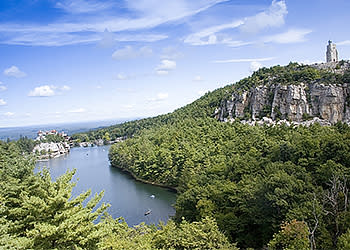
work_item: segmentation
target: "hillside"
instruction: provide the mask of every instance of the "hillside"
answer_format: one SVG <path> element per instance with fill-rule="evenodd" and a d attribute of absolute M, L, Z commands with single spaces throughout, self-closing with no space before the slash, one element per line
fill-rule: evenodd
<path fill-rule="evenodd" d="M 314 109 L 328 103 L 330 109 L 316 115 L 323 119 L 327 119 L 324 114 L 334 118 L 331 114 L 339 105 L 343 105 L 338 114 L 346 114 L 348 109 L 349 69 L 349 62 L 305 66 L 292 63 L 284 67 L 279 66 L 261 69 L 251 76 L 233 84 L 207 94 L 193 103 L 172 113 L 154 118 L 128 123 L 132 137 L 123 142 L 112 145 L 109 155 L 112 166 L 125 170 L 137 178 L 144 181 L 168 186 L 178 190 L 175 219 L 179 222 L 184 218 L 188 221 L 199 221 L 208 216 L 215 219 L 221 231 L 234 243 L 243 248 L 299 249 L 336 249 L 344 249 L 350 238 L 349 188 L 350 168 L 350 127 L 345 123 L 337 123 L 331 126 L 321 126 L 315 123 L 308 126 L 251 126 L 238 122 L 220 122 L 228 119 L 237 120 L 268 117 L 276 120 L 285 118 L 290 120 L 301 121 L 311 117 L 283 109 L 282 106 L 300 106 L 309 104 L 306 99 L 304 104 L 300 103 L 302 90 L 307 93 L 307 86 L 313 86 L 311 101 Z M 319 104 L 315 105 L 315 89 L 320 89 Z M 245 112 L 243 117 L 237 116 L 237 107 L 241 107 Z M 273 104 L 280 109 L 280 117 L 276 117 L 277 109 L 272 108 Z M 342 92 L 328 92 L 335 88 L 341 88 Z M 241 99 L 236 96 L 246 96 L 246 103 Z M 290 94 L 299 92 L 299 99 Z M 124 128 L 126 123 L 113 128 Z M 341 120 L 339 115 L 332 123 Z M 331 102 L 332 98 L 339 102 Z M 267 106 L 266 100 L 272 104 Z"/>
<path fill-rule="evenodd" d="M 318 117 L 334 123 L 338 121 L 348 122 L 350 118 L 350 64 L 347 60 L 336 63 L 331 63 L 308 65 L 300 65 L 296 63 L 291 63 L 286 66 L 276 66 L 269 68 L 263 68 L 236 83 L 218 89 L 208 93 L 192 103 L 178 109 L 171 113 L 124 123 L 73 135 L 73 138 L 83 141 L 103 139 L 107 131 L 112 141 L 120 137 L 130 137 L 141 130 L 174 123 L 188 118 L 193 119 L 209 117 L 215 118 L 221 121 L 236 119 L 260 119 L 266 116 L 275 120 L 286 119 L 293 121 L 303 121 Z"/>
<path fill-rule="evenodd" d="M 292 63 L 284 67 L 277 66 L 267 69 L 260 70 L 248 78 L 244 79 L 236 85 L 230 96 L 223 99 L 220 106 L 216 111 L 216 117 L 221 121 L 228 120 L 232 120 L 236 118 L 243 119 L 260 119 L 264 117 L 270 117 L 274 120 L 286 119 L 291 121 L 300 122 L 316 117 L 333 124 L 339 121 L 346 122 L 350 122 L 350 63 L 346 61 L 342 61 L 338 63 L 329 63 L 309 65 L 300 65 Z"/>
<path fill-rule="evenodd" d="M 178 121 L 188 118 L 194 119 L 208 117 L 213 117 L 215 111 L 222 101 L 222 97 L 228 94 L 232 88 L 232 84 L 223 88 L 218 89 L 212 92 L 209 92 L 194 102 L 176 110 L 174 112 L 154 117 L 131 121 L 120 124 L 115 125 L 100 129 L 92 130 L 86 133 L 80 133 L 72 135 L 73 139 L 79 139 L 83 141 L 102 139 L 105 135 L 107 131 L 112 141 L 119 137 L 130 137 L 137 133 L 143 129 L 148 129 L 167 124 L 172 124 Z"/>
<path fill-rule="evenodd" d="M 350 221 L 348 184 L 350 176 L 350 126 L 340 123 L 335 126 L 321 126 L 316 124 L 309 127 L 265 126 L 251 126 L 239 123 L 224 123 L 207 118 L 195 120 L 191 119 L 146 130 L 124 142 L 112 145 L 109 155 L 112 166 L 120 168 L 147 182 L 162 184 L 177 188 L 178 192 L 175 217 L 179 223 L 184 218 L 188 221 L 198 221 L 207 216 L 215 218 L 219 227 L 232 242 L 237 242 L 239 247 L 260 249 L 267 245 L 280 228 L 281 222 L 302 221 L 307 223 L 307 231 L 315 229 L 316 244 L 322 249 L 336 249 L 340 235 L 345 234 L 350 227 L 346 221 Z M 340 209 L 333 215 L 328 214 L 334 209 Z M 333 201 L 338 205 L 332 208 Z"/>

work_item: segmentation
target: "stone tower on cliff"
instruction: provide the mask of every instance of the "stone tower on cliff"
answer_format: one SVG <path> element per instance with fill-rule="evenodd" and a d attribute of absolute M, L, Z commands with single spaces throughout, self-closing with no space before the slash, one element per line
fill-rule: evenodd
<path fill-rule="evenodd" d="M 336 45 L 331 42 L 333 41 L 329 41 L 327 46 L 326 59 L 327 62 L 338 62 L 338 52 L 336 48 Z"/>

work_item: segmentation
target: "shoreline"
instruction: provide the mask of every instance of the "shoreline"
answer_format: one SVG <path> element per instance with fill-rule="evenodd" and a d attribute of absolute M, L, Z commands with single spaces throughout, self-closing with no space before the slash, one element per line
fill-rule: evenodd
<path fill-rule="evenodd" d="M 178 191 L 176 187 L 168 186 L 167 185 L 154 182 L 150 181 L 144 180 L 136 176 L 130 171 L 126 169 L 120 168 L 122 167 L 115 166 L 111 164 L 110 163 L 110 167 L 116 168 L 127 174 L 137 181 L 142 182 L 142 183 L 151 185 L 160 187 L 165 188 L 173 192 L 178 193 Z"/>
<path fill-rule="evenodd" d="M 176 187 L 169 186 L 167 185 L 154 182 L 145 180 L 138 177 L 130 171 L 126 169 L 110 164 L 110 167 L 116 168 L 127 174 L 133 178 L 133 179 L 142 183 L 160 187 L 165 188 L 175 193 L 178 193 L 178 191 Z M 44 158 L 35 160 L 37 161 L 35 162 L 46 162 L 50 160 L 51 159 L 58 158 L 62 156 L 64 156 L 70 153 L 70 151 L 66 152 L 68 153 L 58 155 L 54 157 Z M 96 145 L 96 144 L 93 146 L 89 146 L 91 147 L 95 147 L 108 146 L 112 144 L 104 145 Z M 86 147 L 78 146 L 74 146 L 70 148 L 88 148 Z"/>

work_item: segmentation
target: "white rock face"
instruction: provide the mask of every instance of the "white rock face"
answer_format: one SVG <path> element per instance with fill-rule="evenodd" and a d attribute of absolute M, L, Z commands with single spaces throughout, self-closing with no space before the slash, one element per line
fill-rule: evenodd
<path fill-rule="evenodd" d="M 342 85 L 336 84 L 322 84 L 314 82 L 307 84 L 304 83 L 296 85 L 283 85 L 259 86 L 251 89 L 240 94 L 234 92 L 230 100 L 223 101 L 220 107 L 216 109 L 215 116 L 219 121 L 232 120 L 236 118 L 245 119 L 260 120 L 268 114 L 272 120 L 276 120 L 285 119 L 290 121 L 299 122 L 305 121 L 316 117 L 332 124 L 340 121 L 345 122 L 350 122 L 350 83 Z"/>
<path fill-rule="evenodd" d="M 260 121 L 266 125 L 267 121 L 262 121 L 263 117 L 270 117 L 273 121 L 286 120 L 290 122 L 299 123 L 313 120 L 317 121 L 313 118 L 320 118 L 317 122 L 333 124 L 340 121 L 350 123 L 350 82 L 343 83 L 335 78 L 314 80 L 313 81 L 285 84 L 274 83 L 274 77 L 270 76 L 266 81 L 257 86 L 253 87 L 248 90 L 239 90 L 232 93 L 231 97 L 222 101 L 220 105 L 216 110 L 214 116 L 221 121 L 232 121 L 237 118 L 247 120 Z M 324 72 L 325 71 L 342 75 L 349 72 L 350 68 L 350 61 L 333 62 L 309 65 L 310 67 Z"/>
<path fill-rule="evenodd" d="M 70 149 L 70 147 L 68 143 L 67 142 L 63 142 L 59 143 L 49 142 L 51 143 L 41 143 L 35 146 L 33 150 L 33 153 L 39 154 L 39 158 L 41 159 L 54 158 L 61 156 L 67 153 L 69 153 Z"/>

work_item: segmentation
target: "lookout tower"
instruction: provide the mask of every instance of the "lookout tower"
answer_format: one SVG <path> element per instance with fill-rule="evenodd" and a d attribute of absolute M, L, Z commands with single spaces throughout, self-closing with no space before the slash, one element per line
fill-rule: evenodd
<path fill-rule="evenodd" d="M 338 52 L 336 48 L 336 45 L 331 42 L 333 41 L 329 40 L 328 42 L 326 56 L 326 61 L 329 62 L 338 62 Z"/>

